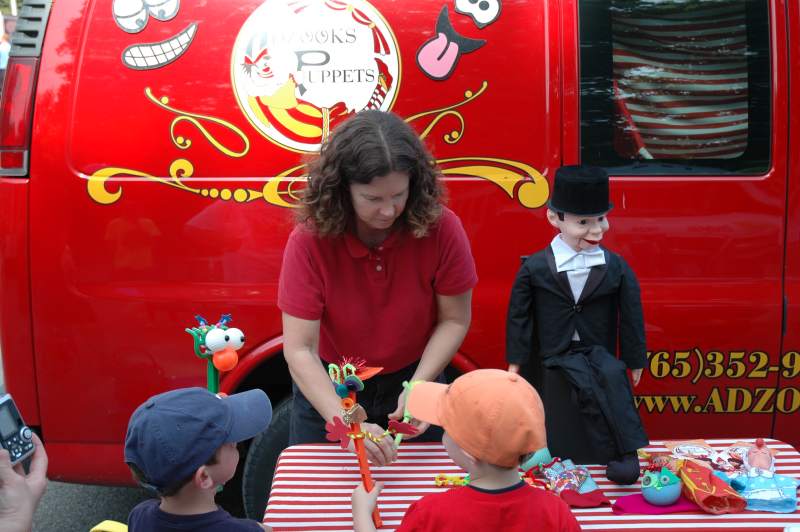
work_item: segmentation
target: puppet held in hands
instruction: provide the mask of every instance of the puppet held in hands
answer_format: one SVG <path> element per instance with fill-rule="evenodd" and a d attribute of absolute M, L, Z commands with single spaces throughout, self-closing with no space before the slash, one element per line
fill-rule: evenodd
<path fill-rule="evenodd" d="M 646 359 L 644 324 L 638 280 L 623 258 L 599 245 L 609 228 L 607 215 L 611 208 L 608 176 L 604 169 L 584 166 L 565 166 L 556 171 L 552 198 L 548 204 L 547 219 L 559 232 L 546 248 L 528 257 L 518 272 L 512 289 L 507 318 L 506 353 L 510 371 L 523 373 L 541 393 L 546 411 L 548 444 L 553 455 L 572 459 L 577 463 L 607 463 L 606 476 L 613 482 L 626 485 L 635 482 L 640 474 L 636 451 L 649 443 L 633 401 L 632 389 L 626 370 L 630 369 L 634 385 L 638 384 Z"/>

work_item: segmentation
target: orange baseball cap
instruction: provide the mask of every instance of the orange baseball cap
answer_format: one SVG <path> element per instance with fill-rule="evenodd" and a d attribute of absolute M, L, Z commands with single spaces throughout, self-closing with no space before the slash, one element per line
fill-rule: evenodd
<path fill-rule="evenodd" d="M 542 402 L 536 390 L 523 378 L 516 374 L 497 369 L 481 369 L 464 374 L 449 385 L 430 382 L 416 383 L 409 394 L 407 408 L 414 418 L 442 427 L 461 448 L 479 460 L 502 467 L 514 467 L 519 465 L 521 456 L 534 452 L 546 446 L 545 416 Z"/>

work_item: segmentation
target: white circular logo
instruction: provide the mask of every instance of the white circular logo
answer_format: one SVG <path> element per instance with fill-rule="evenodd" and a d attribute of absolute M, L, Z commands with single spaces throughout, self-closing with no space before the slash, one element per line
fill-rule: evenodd
<path fill-rule="evenodd" d="M 391 109 L 396 95 L 401 73 L 400 59 L 394 35 L 378 11 L 365 0 L 267 0 L 255 10 L 242 27 L 236 40 L 232 56 L 232 83 L 237 100 L 244 113 L 257 130 L 270 140 L 286 148 L 304 152 L 316 151 L 335 125 L 362 109 Z"/>

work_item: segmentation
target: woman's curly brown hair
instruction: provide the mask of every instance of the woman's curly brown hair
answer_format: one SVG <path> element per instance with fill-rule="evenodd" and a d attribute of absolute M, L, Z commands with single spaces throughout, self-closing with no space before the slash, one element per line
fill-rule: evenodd
<path fill-rule="evenodd" d="M 308 224 L 319 236 L 335 236 L 343 234 L 352 223 L 355 215 L 351 200 L 350 183 L 369 184 L 374 178 L 396 172 L 406 173 L 409 177 L 409 196 L 404 210 L 399 220 L 417 238 L 427 235 L 429 228 L 441 217 L 444 190 L 439 176 L 440 172 L 431 155 L 415 131 L 397 115 L 387 112 L 369 110 L 360 112 L 337 127 L 323 144 L 319 156 L 309 161 L 309 176 L 298 214 L 298 221 Z"/>

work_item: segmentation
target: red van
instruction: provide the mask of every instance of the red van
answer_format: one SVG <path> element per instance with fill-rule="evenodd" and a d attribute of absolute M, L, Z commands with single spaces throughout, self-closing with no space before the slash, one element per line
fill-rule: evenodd
<path fill-rule="evenodd" d="M 222 391 L 265 388 L 277 408 L 271 429 L 253 442 L 243 466 L 245 502 L 251 516 L 262 512 L 274 459 L 285 443 L 291 382 L 282 355 L 281 319 L 275 300 L 282 253 L 303 182 L 303 160 L 337 124 L 360 109 L 377 108 L 397 112 L 426 138 L 447 180 L 450 207 L 463 219 L 479 270 L 471 330 L 452 366 L 455 371 L 504 366 L 504 319 L 510 288 L 521 257 L 545 246 L 553 235 L 544 215 L 551 177 L 558 166 L 580 162 L 605 166 L 612 176 L 613 213 L 606 245 L 624 256 L 640 278 L 650 359 L 636 398 L 651 438 L 770 436 L 800 445 L 800 143 L 800 4 L 783 0 L 638 1 L 626 0 L 238 0 L 187 3 L 176 0 L 24 0 L 13 38 L 0 115 L 0 340 L 6 384 L 28 422 L 40 431 L 48 447 L 52 479 L 103 484 L 131 482 L 121 454 L 128 415 L 145 397 L 167 389 L 205 383 L 205 369 L 184 329 L 200 314 L 212 320 L 227 312 L 248 337 L 237 368 L 223 376 Z"/>

